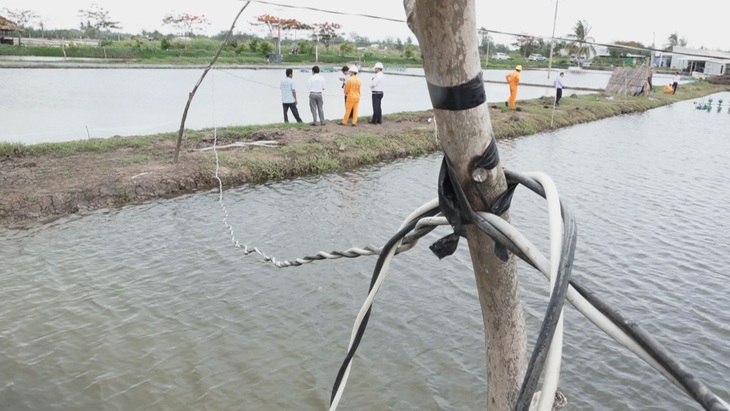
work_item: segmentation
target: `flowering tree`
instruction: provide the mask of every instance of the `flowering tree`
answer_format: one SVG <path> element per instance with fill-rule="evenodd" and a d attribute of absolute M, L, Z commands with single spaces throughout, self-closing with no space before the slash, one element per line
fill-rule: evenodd
<path fill-rule="evenodd" d="M 177 28 L 182 36 L 186 36 L 193 35 L 199 32 L 202 32 L 204 25 L 209 25 L 210 23 L 204 15 L 194 15 L 186 13 L 179 13 L 177 14 L 168 14 L 162 19 L 164 25 L 171 25 Z"/>
<path fill-rule="evenodd" d="M 287 19 L 265 14 L 257 17 L 256 23 L 251 23 L 254 25 L 259 26 L 263 25 L 268 29 L 270 37 L 277 37 L 278 39 L 280 29 L 285 31 L 306 30 L 312 29 L 310 28 L 312 27 L 295 19 Z"/>
<path fill-rule="evenodd" d="M 319 23 L 313 24 L 314 30 L 314 35 L 316 39 L 323 42 L 328 50 L 330 45 L 333 40 L 340 36 L 336 31 L 342 27 L 336 23 L 323 22 L 325 23 Z"/>
<path fill-rule="evenodd" d="M 311 27 L 295 19 L 286 19 L 266 14 L 256 17 L 256 23 L 251 23 L 254 25 L 259 26 L 263 25 L 268 29 L 270 38 L 277 38 L 277 43 L 279 47 L 279 54 L 281 53 L 280 49 L 282 38 L 282 31 L 309 30 Z"/>

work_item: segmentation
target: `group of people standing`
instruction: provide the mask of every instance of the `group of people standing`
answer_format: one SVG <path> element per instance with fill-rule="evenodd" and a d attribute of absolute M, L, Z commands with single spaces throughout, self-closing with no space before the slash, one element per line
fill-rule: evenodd
<path fill-rule="evenodd" d="M 358 109 L 361 96 L 362 82 L 358 76 L 359 68 L 355 64 L 351 67 L 346 66 L 342 67 L 341 87 L 343 91 L 345 104 L 345 113 L 340 125 L 347 125 L 349 121 L 352 126 L 356 126 L 358 121 Z M 312 75 L 308 80 L 309 104 L 313 120 L 309 125 L 316 126 L 325 126 L 324 109 L 324 100 L 323 95 L 326 85 L 325 78 L 321 75 L 319 65 L 311 68 Z M 373 67 L 375 74 L 372 78 L 370 86 L 372 98 L 373 115 L 369 124 L 382 124 L 382 101 L 384 94 L 384 76 L 382 63 L 378 62 Z M 286 69 L 286 78 L 280 82 L 284 119 L 288 123 L 288 112 L 291 111 L 297 122 L 302 122 L 297 107 L 298 101 L 293 79 L 293 69 Z"/>
<path fill-rule="evenodd" d="M 522 65 L 517 65 L 514 71 L 507 74 L 505 78 L 508 85 L 509 85 L 510 95 L 509 99 L 505 102 L 505 106 L 512 110 L 516 109 L 517 92 L 522 69 Z M 553 83 L 556 91 L 554 106 L 559 106 L 563 90 L 565 88 L 564 79 L 564 72 L 560 72 L 558 76 Z"/>

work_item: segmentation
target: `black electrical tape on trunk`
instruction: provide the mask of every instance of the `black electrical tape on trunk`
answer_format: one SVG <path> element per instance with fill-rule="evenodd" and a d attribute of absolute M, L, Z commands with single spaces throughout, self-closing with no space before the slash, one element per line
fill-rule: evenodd
<path fill-rule="evenodd" d="M 486 93 L 485 91 L 482 71 L 476 77 L 465 83 L 455 86 L 440 86 L 427 83 L 428 88 L 432 103 L 434 109 L 440 109 L 453 111 L 466 110 L 476 107 L 486 102 Z"/>
<path fill-rule="evenodd" d="M 474 164 L 474 168 L 482 168 L 488 170 L 495 168 L 499 163 L 499 155 L 497 146 L 496 139 L 492 138 L 491 142 L 485 150 L 482 156 L 479 161 Z"/>

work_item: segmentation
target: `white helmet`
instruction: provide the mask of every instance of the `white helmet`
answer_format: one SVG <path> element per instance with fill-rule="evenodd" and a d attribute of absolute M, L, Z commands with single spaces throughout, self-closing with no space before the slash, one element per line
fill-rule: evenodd
<path fill-rule="evenodd" d="M 354 65 L 349 68 L 349 71 L 353 73 L 358 73 L 358 67 L 355 65 Z"/>
<path fill-rule="evenodd" d="M 374 69 L 382 69 L 384 68 L 382 63 L 381 62 L 377 62 L 374 66 Z"/>

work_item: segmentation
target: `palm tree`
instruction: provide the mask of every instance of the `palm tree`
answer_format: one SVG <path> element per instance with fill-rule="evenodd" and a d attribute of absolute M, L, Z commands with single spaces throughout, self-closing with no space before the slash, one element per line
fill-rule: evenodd
<path fill-rule="evenodd" d="M 574 28 L 574 32 L 567 36 L 576 40 L 570 45 L 570 52 L 580 58 L 584 56 L 589 58 L 591 54 L 595 54 L 595 47 L 591 43 L 595 41 L 589 34 L 591 28 L 585 20 L 579 20 Z"/>
<path fill-rule="evenodd" d="M 684 47 L 687 45 L 687 40 L 684 38 L 679 38 L 679 35 L 676 31 L 675 33 L 673 33 L 669 36 L 666 50 L 672 50 L 675 46 L 679 46 Z"/>

